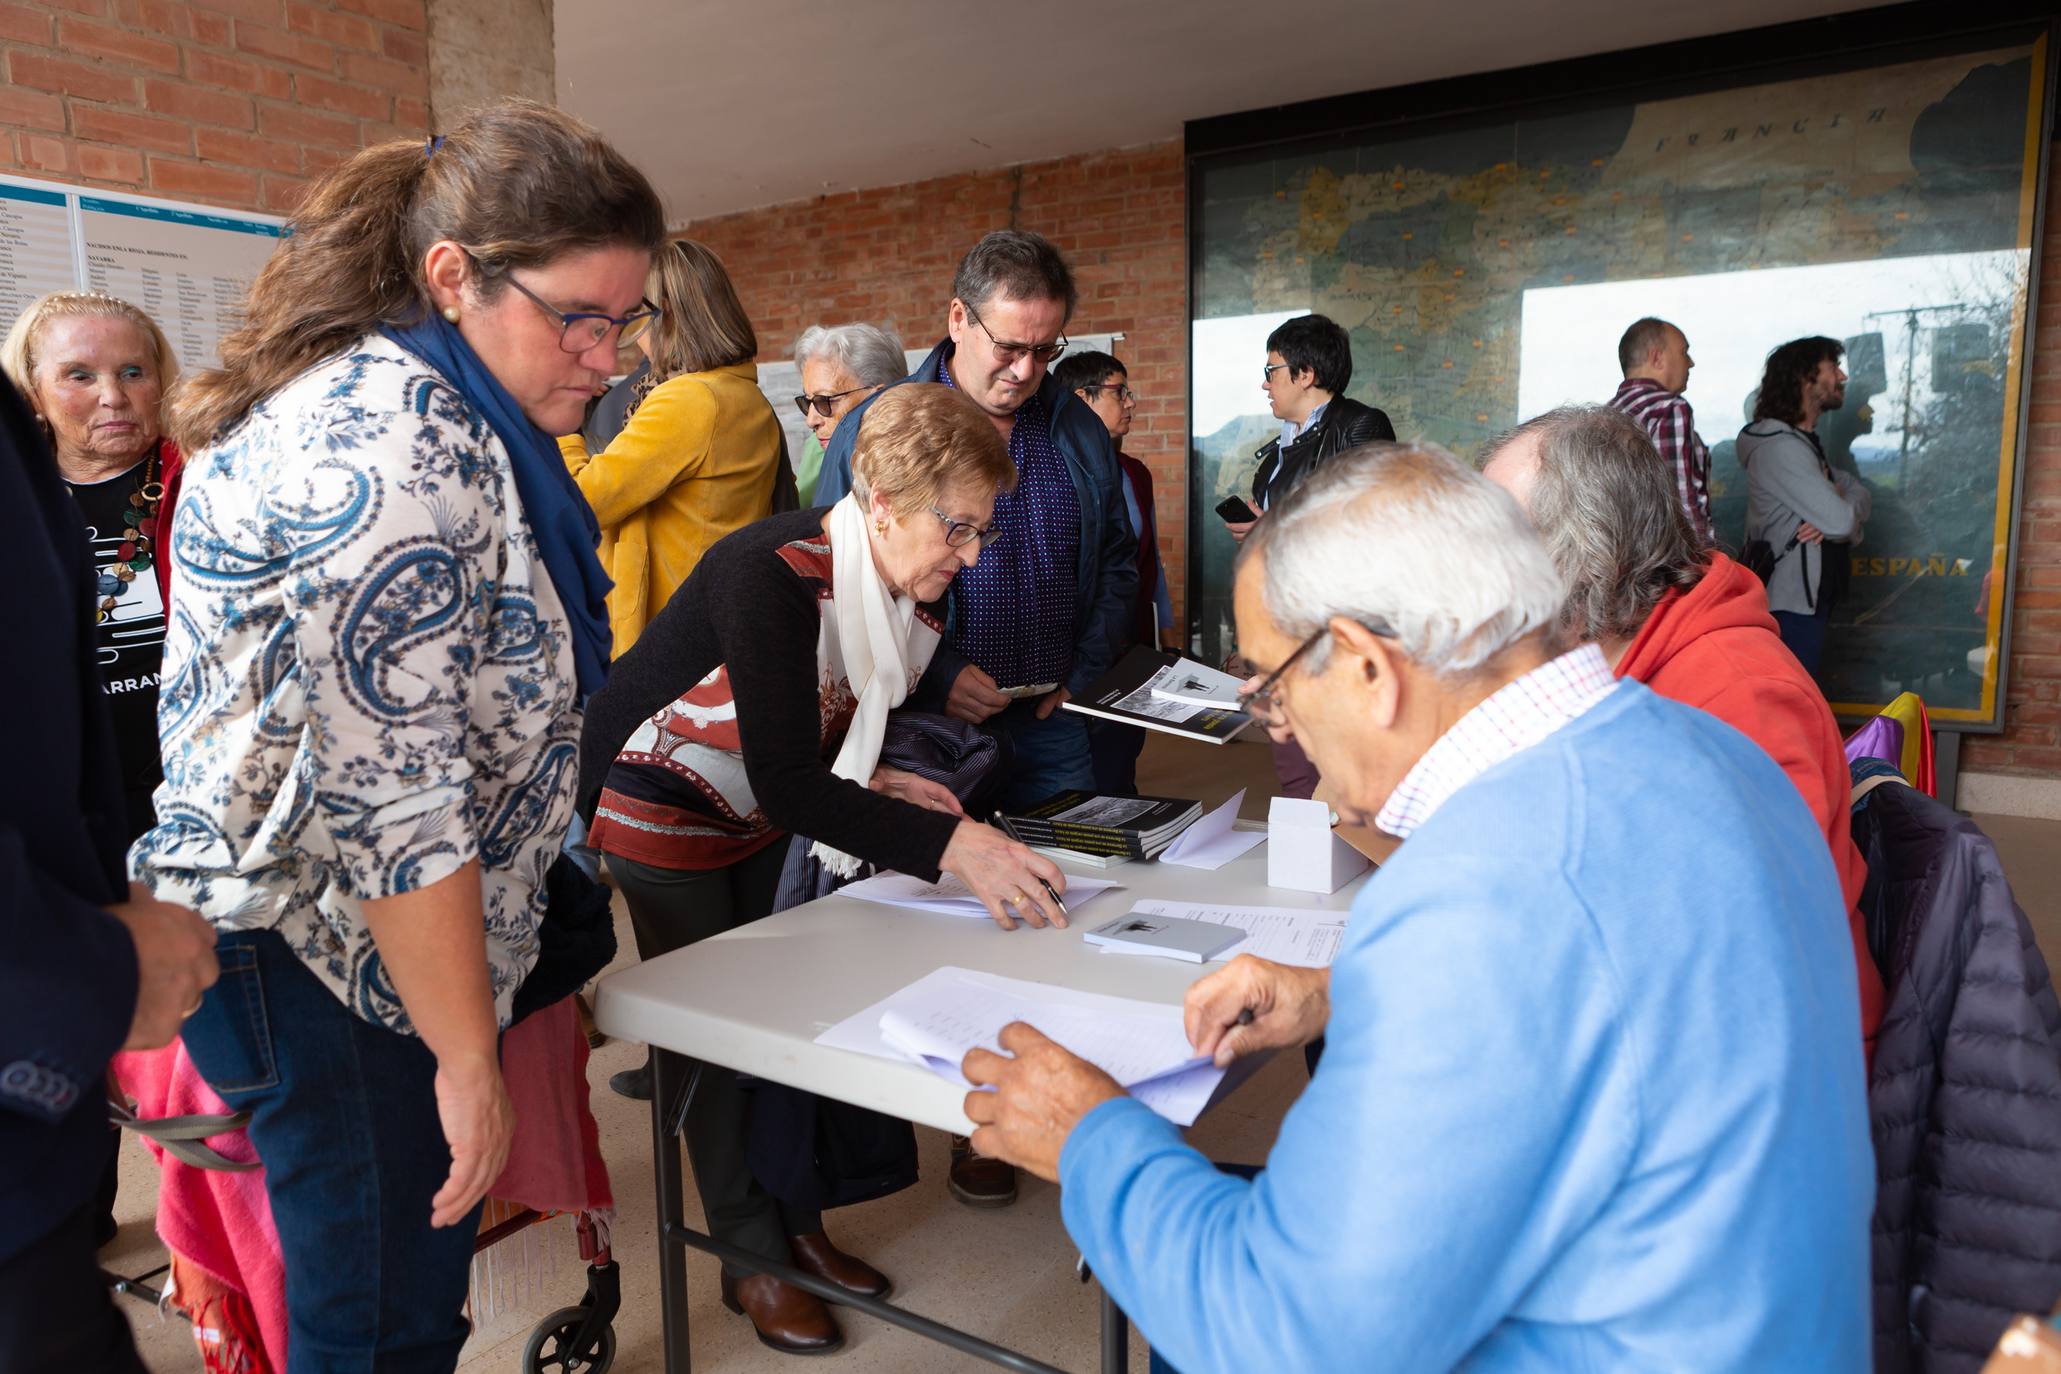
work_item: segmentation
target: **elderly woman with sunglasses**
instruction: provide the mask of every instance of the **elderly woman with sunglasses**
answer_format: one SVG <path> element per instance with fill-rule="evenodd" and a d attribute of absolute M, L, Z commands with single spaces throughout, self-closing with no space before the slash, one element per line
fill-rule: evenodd
<path fill-rule="evenodd" d="M 888 390 L 868 410 L 855 447 L 853 489 L 830 508 L 779 514 L 719 543 L 615 670 L 590 707 L 581 747 L 580 809 L 631 912 L 640 951 L 647 959 L 769 915 L 791 832 L 809 837 L 827 869 L 849 875 L 865 862 L 927 877 L 950 872 L 980 898 L 1000 927 L 1065 925 L 1060 870 L 990 827 L 965 816 L 948 787 L 878 765 L 889 710 L 901 704 L 940 645 L 946 591 L 992 540 L 995 496 L 1017 478 L 1003 441 L 986 415 L 963 393 L 937 384 L 909 384 Z M 733 1072 L 706 1067 L 685 1123 L 688 1152 L 712 1235 L 863 1294 L 884 1294 L 887 1278 L 830 1244 L 820 1215 L 778 1202 L 754 1180 L 745 1160 L 746 1097 Z M 768 1276 L 723 1275 L 724 1303 L 751 1318 L 765 1344 L 790 1353 L 823 1353 L 842 1340 L 825 1303 Z"/>
<path fill-rule="evenodd" d="M 780 425 L 756 382 L 757 337 L 723 265 L 712 251 L 693 240 L 675 239 L 659 250 L 647 279 L 646 306 L 656 317 L 633 338 L 650 364 L 634 385 L 623 424 L 604 450 L 592 454 L 580 433 L 560 438 L 560 450 L 602 527 L 601 559 L 616 584 L 608 599 L 614 655 L 626 652 L 711 546 L 728 533 L 772 513 L 785 466 Z"/>
<path fill-rule="evenodd" d="M 796 475 L 800 490 L 813 491 L 820 472 L 821 462 L 843 417 L 883 388 L 901 380 L 908 372 L 902 341 L 892 330 L 871 324 L 857 323 L 837 326 L 811 326 L 798 337 L 792 356 L 800 372 L 802 393 L 793 399 L 814 437 L 813 460 L 805 469 L 798 464 Z"/>

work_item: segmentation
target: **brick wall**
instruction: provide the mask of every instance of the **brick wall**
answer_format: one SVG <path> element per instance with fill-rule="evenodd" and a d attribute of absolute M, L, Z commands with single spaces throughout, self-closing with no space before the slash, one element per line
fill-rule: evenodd
<path fill-rule="evenodd" d="M 957 257 L 983 232 L 1012 224 L 1048 235 L 1074 262 L 1083 296 L 1075 327 L 1082 332 L 1121 331 L 1129 337 L 1118 347 L 1143 398 L 1128 449 L 1154 469 L 1163 557 L 1170 571 L 1177 617 L 1186 614 L 1186 240 L 1181 145 L 1175 142 L 837 196 L 701 221 L 683 229 L 721 253 L 759 330 L 763 359 L 785 358 L 798 331 L 809 324 L 870 320 L 892 324 L 912 348 L 936 341 Z M 1966 769 L 2036 776 L 2061 774 L 2061 176 L 2048 210 L 2020 543 L 2006 731 L 2001 737 L 1969 737 L 1962 756 Z"/>
<path fill-rule="evenodd" d="M 7 79 L 0 89 L 0 166 L 31 176 L 274 213 L 289 212 L 308 179 L 368 142 L 423 133 L 430 125 L 425 0 L 12 0 L 0 4 L 0 55 Z"/>
<path fill-rule="evenodd" d="M 1153 469 L 1162 558 L 1167 559 L 1177 618 L 1184 613 L 1182 573 L 1186 565 L 1186 258 L 1182 151 L 1179 141 L 836 196 L 695 222 L 682 231 L 712 247 L 724 259 L 758 331 L 762 361 L 788 358 L 797 333 L 809 325 L 867 321 L 891 325 L 911 348 L 927 347 L 942 338 L 952 276 L 961 255 L 986 231 L 1013 226 L 1045 234 L 1074 266 L 1081 299 L 1070 328 L 1082 333 L 1121 332 L 1127 337 L 1116 347 L 1141 398 L 1126 449 Z"/>
<path fill-rule="evenodd" d="M 2011 655 L 2005 733 L 1994 737 L 1970 737 L 1963 746 L 1962 763 L 1966 769 L 2061 778 L 2061 144 L 2050 150 L 2051 174 L 2035 328 L 2035 356 L 2022 502 L 2017 533 L 2017 592 L 2011 611 Z"/>

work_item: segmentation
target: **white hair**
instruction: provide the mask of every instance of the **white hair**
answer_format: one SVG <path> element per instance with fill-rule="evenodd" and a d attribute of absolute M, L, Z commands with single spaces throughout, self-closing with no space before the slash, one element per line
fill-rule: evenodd
<path fill-rule="evenodd" d="M 809 327 L 797 339 L 792 356 L 798 369 L 819 358 L 829 361 L 863 387 L 887 386 L 903 379 L 909 373 L 901 339 L 890 329 L 862 322 L 829 327 L 818 325 Z"/>
<path fill-rule="evenodd" d="M 1246 543 L 1241 557 L 1264 557 L 1262 601 L 1279 631 L 1293 639 L 1309 638 L 1336 617 L 1391 630 L 1399 650 L 1436 675 L 1470 674 L 1534 632 L 1555 626 L 1567 587 L 1526 516 L 1508 494 L 1437 445 L 1377 443 L 1334 457 L 1267 514 Z M 1311 650 L 1309 671 L 1319 672 L 1328 658 L 1328 638 Z"/>

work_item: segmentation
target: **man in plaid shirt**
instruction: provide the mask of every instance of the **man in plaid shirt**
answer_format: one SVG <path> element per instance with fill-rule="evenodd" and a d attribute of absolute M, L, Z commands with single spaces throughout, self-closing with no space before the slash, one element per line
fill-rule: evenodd
<path fill-rule="evenodd" d="M 1621 338 L 1618 350 L 1624 381 L 1609 403 L 1642 424 L 1673 472 L 1676 490 L 1700 543 L 1708 545 L 1713 540 L 1709 517 L 1709 452 L 1694 428 L 1692 409 L 1683 396 L 1693 363 L 1684 333 L 1674 325 L 1649 316 L 1633 323 Z"/>

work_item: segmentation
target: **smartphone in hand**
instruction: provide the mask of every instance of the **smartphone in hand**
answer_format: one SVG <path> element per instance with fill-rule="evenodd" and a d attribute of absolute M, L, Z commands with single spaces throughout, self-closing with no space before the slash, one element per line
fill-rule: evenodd
<path fill-rule="evenodd" d="M 1258 513 L 1253 511 L 1243 497 L 1233 494 L 1217 504 L 1214 508 L 1216 514 L 1227 523 L 1238 524 L 1250 523 L 1260 518 Z"/>

